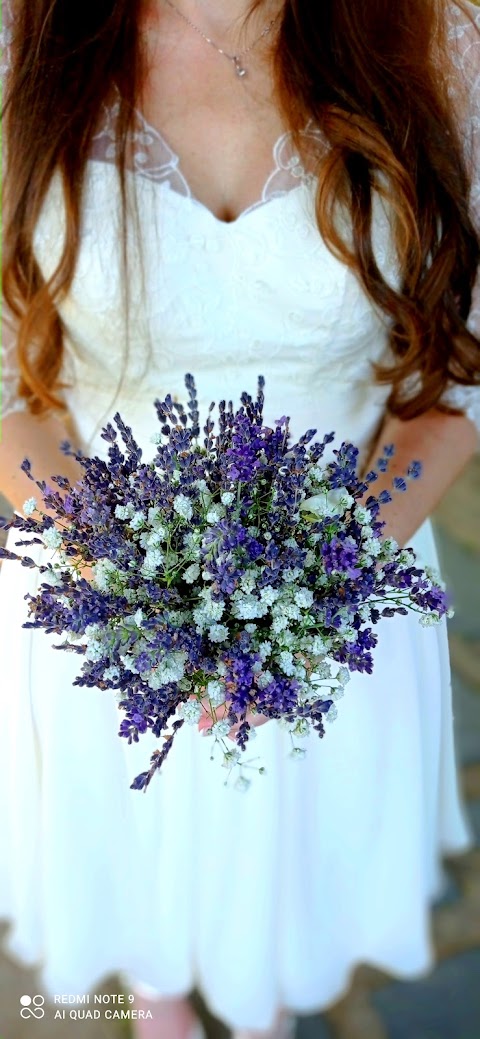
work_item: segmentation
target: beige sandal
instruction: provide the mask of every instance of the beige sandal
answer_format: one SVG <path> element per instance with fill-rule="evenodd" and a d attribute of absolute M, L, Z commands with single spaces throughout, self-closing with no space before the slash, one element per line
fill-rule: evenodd
<path fill-rule="evenodd" d="M 287 1014 L 283 1014 L 280 1020 L 275 1026 L 273 1030 L 266 1032 L 262 1032 L 255 1030 L 242 1029 L 236 1030 L 232 1033 L 232 1039 L 294 1039 L 295 1033 L 295 1018 Z"/>

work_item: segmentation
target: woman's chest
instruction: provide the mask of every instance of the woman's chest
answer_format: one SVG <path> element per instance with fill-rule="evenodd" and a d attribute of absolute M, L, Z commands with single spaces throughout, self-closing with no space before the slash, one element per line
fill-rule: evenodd
<path fill-rule="evenodd" d="M 239 78 L 233 61 L 186 25 L 180 25 L 178 33 L 162 35 L 153 34 L 148 49 L 147 70 L 139 106 L 149 126 L 159 128 L 174 152 L 181 157 L 182 171 L 193 193 L 220 221 L 232 222 L 258 199 L 271 170 L 273 148 L 287 127 L 276 102 L 271 63 L 254 48 L 245 58 L 245 76 Z"/>
<path fill-rule="evenodd" d="M 320 374 L 350 380 L 369 375 L 370 364 L 384 349 L 387 336 L 383 317 L 376 312 L 355 276 L 331 254 L 318 233 L 314 211 L 315 183 L 300 178 L 295 188 L 269 197 L 232 223 L 221 223 L 200 201 L 171 189 L 168 177 L 160 181 L 130 175 L 128 185 L 134 192 L 138 220 L 127 221 L 127 267 L 122 262 L 120 194 L 113 165 L 91 161 L 88 170 L 79 257 L 73 284 L 59 309 L 75 356 L 89 378 L 110 380 L 118 374 L 119 360 L 128 354 L 128 373 L 132 379 L 148 377 L 155 384 L 158 373 L 250 365 L 288 370 L 288 378 L 300 379 L 305 386 Z M 61 185 L 54 182 L 36 234 L 36 254 L 45 276 L 51 275 L 61 250 L 64 226 Z M 379 207 L 376 223 L 377 259 L 385 268 L 390 263 L 386 216 Z"/>

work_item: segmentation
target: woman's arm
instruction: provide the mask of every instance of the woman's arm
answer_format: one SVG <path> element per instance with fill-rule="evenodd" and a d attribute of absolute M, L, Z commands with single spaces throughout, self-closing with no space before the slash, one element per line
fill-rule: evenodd
<path fill-rule="evenodd" d="M 42 418 L 31 415 L 27 410 L 7 415 L 2 424 L 2 438 L 0 444 L 0 490 L 16 511 L 22 512 L 24 503 L 29 497 L 37 497 L 41 508 L 41 494 L 20 468 L 23 459 L 27 457 L 31 461 L 33 474 L 36 479 L 44 479 L 49 484 L 52 475 L 66 476 L 72 483 L 77 481 L 84 472 L 75 460 L 63 455 L 59 448 L 60 443 L 69 437 L 68 431 L 60 419 L 50 414 Z"/>
<path fill-rule="evenodd" d="M 368 461 L 365 472 L 375 467 L 376 460 L 383 454 L 383 446 L 392 443 L 395 447 L 395 454 L 389 465 L 388 473 L 380 473 L 378 478 L 371 486 L 371 494 L 378 495 L 382 489 L 391 490 L 393 476 L 404 476 L 411 461 L 418 460 L 422 463 L 422 473 L 420 479 L 409 482 L 407 493 L 395 492 L 392 501 L 381 508 L 380 518 L 385 521 L 384 536 L 391 536 L 402 546 L 406 544 L 422 523 L 433 511 L 474 453 L 478 443 L 478 433 L 472 421 L 467 417 L 450 415 L 432 409 L 418 417 L 405 422 L 391 415 L 385 421 Z"/>

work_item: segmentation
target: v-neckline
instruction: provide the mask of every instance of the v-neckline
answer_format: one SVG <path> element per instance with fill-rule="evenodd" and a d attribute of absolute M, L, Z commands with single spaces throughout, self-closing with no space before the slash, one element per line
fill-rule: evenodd
<path fill-rule="evenodd" d="M 216 225 L 226 229 L 233 228 L 251 214 L 278 198 L 289 194 L 315 179 L 313 174 L 306 171 L 296 150 L 291 148 L 282 162 L 281 151 L 283 146 L 288 146 L 292 139 L 292 132 L 288 129 L 278 136 L 272 147 L 272 166 L 259 197 L 243 209 L 231 220 L 226 220 L 219 216 L 194 193 L 184 172 L 180 155 L 174 151 L 164 133 L 146 119 L 140 108 L 134 107 L 134 126 L 131 137 L 132 171 L 147 179 L 163 183 L 168 182 L 173 192 L 189 199 L 191 203 L 207 214 Z M 112 144 L 115 138 L 115 116 L 118 106 L 118 100 L 106 106 L 106 122 L 95 136 L 97 143 L 105 137 L 108 143 L 101 156 L 104 162 L 113 158 Z M 321 131 L 313 127 L 309 121 L 303 133 L 323 139 Z M 276 189 L 273 183 L 276 177 L 282 180 L 282 175 L 291 182 L 287 185 Z M 158 157 L 148 154 L 148 147 L 152 151 L 156 141 L 159 153 Z"/>

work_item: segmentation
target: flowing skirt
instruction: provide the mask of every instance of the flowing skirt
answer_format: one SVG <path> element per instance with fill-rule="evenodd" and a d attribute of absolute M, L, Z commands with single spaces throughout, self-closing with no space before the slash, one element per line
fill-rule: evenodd
<path fill-rule="evenodd" d="M 120 972 L 128 986 L 137 979 L 163 995 L 178 995 L 198 986 L 214 1013 L 232 1027 L 268 1028 L 279 1005 L 301 1013 L 326 1007 L 342 994 L 357 963 L 373 964 L 401 978 L 416 977 L 432 965 L 428 906 L 442 888 L 441 854 L 463 851 L 471 843 L 458 793 L 454 756 L 450 674 L 445 624 L 423 629 L 415 615 L 381 621 L 373 676 L 354 675 L 325 738 L 308 738 L 306 759 L 292 760 L 288 735 L 273 721 L 258 729 L 251 751 L 252 764 L 265 764 L 266 775 L 256 775 L 247 794 L 225 785 L 226 773 L 219 760 L 211 760 L 211 743 L 187 725 L 179 732 L 167 763 L 145 793 L 129 790 L 134 776 L 145 769 L 157 741 L 148 734 L 132 747 L 118 737 L 119 715 L 114 693 L 72 686 L 82 659 L 52 648 L 55 637 L 22 629 L 27 609 L 23 596 L 36 588 L 37 573 L 5 561 L 0 577 L 0 639 L 2 672 L 0 746 L 1 831 L 0 914 L 12 922 L 6 951 L 24 963 L 38 965 L 47 994 L 92 992 L 106 974 Z M 430 523 L 425 523 L 411 542 L 427 563 L 437 563 Z"/>

